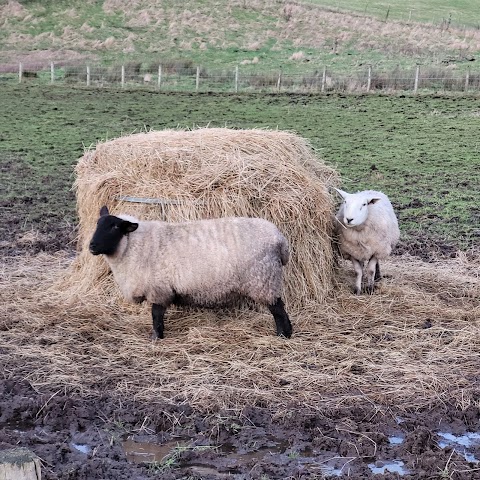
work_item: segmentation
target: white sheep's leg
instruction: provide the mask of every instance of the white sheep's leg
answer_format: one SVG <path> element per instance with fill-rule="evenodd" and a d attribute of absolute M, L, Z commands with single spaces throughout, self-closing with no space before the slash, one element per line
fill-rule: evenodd
<path fill-rule="evenodd" d="M 363 263 L 356 259 L 352 258 L 351 260 L 356 274 L 356 278 L 354 292 L 357 296 L 361 293 L 361 289 L 363 272 Z"/>
<path fill-rule="evenodd" d="M 284 304 L 281 298 L 278 298 L 275 304 L 267 305 L 274 318 L 276 324 L 277 334 L 279 336 L 283 336 L 287 338 L 290 338 L 292 334 L 292 326 L 287 313 L 284 308 Z"/>
<path fill-rule="evenodd" d="M 378 262 L 377 257 L 373 256 L 372 256 L 369 261 L 367 265 L 367 290 L 366 288 L 367 293 L 373 293 L 375 286 L 376 266 L 377 268 Z"/>
<path fill-rule="evenodd" d="M 152 304 L 152 309 L 153 331 L 153 339 L 158 339 L 156 338 L 163 339 L 164 337 L 164 315 L 166 311 L 167 307 L 157 304 Z"/>

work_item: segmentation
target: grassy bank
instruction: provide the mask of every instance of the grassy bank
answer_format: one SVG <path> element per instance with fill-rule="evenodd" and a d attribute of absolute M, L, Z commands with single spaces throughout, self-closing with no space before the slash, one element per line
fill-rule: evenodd
<path fill-rule="evenodd" d="M 257 71 L 311 72 L 324 66 L 344 74 L 371 64 L 377 69 L 414 68 L 418 62 L 426 67 L 443 67 L 447 64 L 463 72 L 470 67 L 480 51 L 480 36 L 476 23 L 476 4 L 471 0 L 462 2 L 461 9 L 454 0 L 445 1 L 437 7 L 429 0 L 390 5 L 386 2 L 368 2 L 361 0 L 338 1 L 325 0 L 326 9 L 314 2 L 287 2 L 251 0 L 221 1 L 186 0 L 182 2 L 143 0 L 136 1 L 112 0 L 101 2 L 75 0 L 68 2 L 63 0 L 43 1 L 34 0 L 26 2 L 0 2 L 0 63 L 42 64 L 51 61 L 93 61 L 118 65 L 126 62 L 188 64 L 232 70 L 237 65 Z M 405 16 L 411 13 L 416 22 L 405 22 Z"/>

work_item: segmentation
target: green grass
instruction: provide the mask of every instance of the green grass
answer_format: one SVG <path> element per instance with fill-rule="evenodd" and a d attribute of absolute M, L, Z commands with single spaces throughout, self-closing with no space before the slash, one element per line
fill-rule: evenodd
<path fill-rule="evenodd" d="M 45 230 L 51 223 L 62 222 L 69 225 L 75 222 L 75 205 L 71 187 L 73 180 L 73 165 L 87 147 L 99 141 L 149 129 L 206 126 L 225 126 L 235 128 L 265 127 L 292 130 L 310 140 L 321 158 L 338 169 L 343 178 L 343 188 L 348 191 L 366 188 L 381 189 L 390 196 L 399 216 L 404 239 L 450 242 L 461 248 L 478 246 L 480 231 L 480 142 L 478 138 L 480 123 L 480 99 L 471 97 L 326 95 L 170 94 L 145 91 L 124 91 L 14 85 L 0 88 L 0 140 L 1 185 L 0 204 L 6 213 L 17 212 L 22 229 L 37 228 Z"/>
<path fill-rule="evenodd" d="M 308 0 L 310 3 L 348 11 L 354 11 L 364 14 L 373 15 L 381 19 L 385 19 L 388 11 L 388 19 L 405 21 L 410 19 L 414 21 L 439 24 L 444 20 L 448 21 L 450 19 L 453 26 L 464 26 L 462 25 L 477 27 L 480 25 L 480 18 L 478 14 L 478 4 L 477 0 L 407 0 L 394 2 L 382 0 Z"/>
<path fill-rule="evenodd" d="M 104 10 L 102 2 L 72 0 L 71 2 L 30 0 L 22 2 L 24 11 L 10 15 L 0 30 L 0 62 L 16 62 L 19 52 L 37 52 L 43 62 L 42 50 L 71 50 L 85 55 L 89 60 L 111 65 L 133 61 L 162 63 L 174 59 L 181 59 L 209 69 L 227 68 L 231 70 L 239 64 L 243 69 L 264 72 L 282 70 L 286 73 L 313 72 L 326 66 L 342 74 L 364 68 L 370 63 L 377 69 L 391 70 L 398 66 L 411 69 L 418 62 L 427 67 L 444 67 L 443 61 L 454 63 L 459 71 L 476 66 L 468 60 L 478 55 L 479 43 L 476 39 L 478 18 L 474 1 L 445 2 L 436 7 L 432 0 L 391 4 L 388 24 L 374 24 L 349 12 L 365 12 L 365 0 L 313 0 L 304 6 L 272 1 L 223 2 L 192 0 L 181 2 L 163 1 L 160 8 L 152 8 L 148 0 L 128 3 L 122 8 L 119 0 L 115 11 Z M 469 32 L 417 26 L 412 30 L 404 24 L 396 24 L 395 20 L 409 14 L 412 9 L 415 13 L 426 12 L 416 19 L 431 21 L 434 12 L 440 12 L 440 20 L 455 10 L 451 21 L 472 27 Z M 388 2 L 368 1 L 367 12 L 384 20 Z M 333 14 L 310 4 L 323 4 L 348 12 L 341 15 Z M 299 51 L 305 54 L 300 61 L 290 57 Z M 241 64 L 256 57 L 260 61 L 252 65 Z"/>

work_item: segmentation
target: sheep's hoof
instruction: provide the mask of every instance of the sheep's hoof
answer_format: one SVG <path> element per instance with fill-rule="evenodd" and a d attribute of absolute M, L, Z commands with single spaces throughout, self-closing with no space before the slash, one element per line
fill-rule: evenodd
<path fill-rule="evenodd" d="M 157 333 L 153 332 L 151 336 L 151 340 L 153 340 L 151 341 L 160 340 L 164 338 L 164 337 L 163 333 L 162 335 L 158 335 Z"/>
<path fill-rule="evenodd" d="M 375 285 L 367 285 L 365 288 L 365 292 L 366 294 L 370 294 L 370 295 L 374 293 L 375 287 Z"/>
<path fill-rule="evenodd" d="M 361 290 L 356 287 L 354 287 L 353 292 L 355 295 L 359 295 L 361 294 Z"/>

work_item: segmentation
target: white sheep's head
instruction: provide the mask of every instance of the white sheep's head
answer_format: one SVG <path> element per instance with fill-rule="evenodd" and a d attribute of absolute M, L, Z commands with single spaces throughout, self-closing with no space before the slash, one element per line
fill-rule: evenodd
<path fill-rule="evenodd" d="M 344 226 L 349 228 L 358 226 L 364 223 L 368 216 L 368 207 L 380 200 L 380 197 L 373 195 L 367 191 L 350 194 L 342 190 L 335 188 L 335 190 L 343 197 L 343 218 L 340 219 Z"/>

